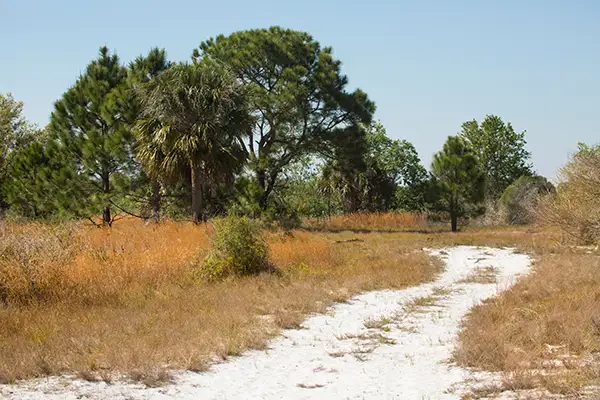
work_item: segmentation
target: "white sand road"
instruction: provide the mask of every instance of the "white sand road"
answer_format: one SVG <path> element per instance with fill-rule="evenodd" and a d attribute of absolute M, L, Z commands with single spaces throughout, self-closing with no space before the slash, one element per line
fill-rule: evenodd
<path fill-rule="evenodd" d="M 459 399 L 461 383 L 482 375 L 453 365 L 450 361 L 461 320 L 473 305 L 509 287 L 518 275 L 528 272 L 530 261 L 528 256 L 506 249 L 461 246 L 432 252 L 446 260 L 446 270 L 433 282 L 405 289 L 368 292 L 331 308 L 328 313 L 309 317 L 303 324 L 304 329 L 284 331 L 282 336 L 271 343 L 267 351 L 250 351 L 227 362 L 215 365 L 206 373 L 174 372 L 175 383 L 154 389 L 121 381 L 110 384 L 83 381 L 67 377 L 55 377 L 0 386 L 0 396 L 12 399 L 215 399 Z M 493 284 L 460 282 L 480 267 L 494 266 L 498 281 Z M 434 294 L 435 304 L 411 301 Z"/>

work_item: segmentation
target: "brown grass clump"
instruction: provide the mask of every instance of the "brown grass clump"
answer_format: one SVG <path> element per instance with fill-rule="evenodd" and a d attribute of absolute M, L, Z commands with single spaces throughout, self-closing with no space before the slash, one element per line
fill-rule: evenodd
<path fill-rule="evenodd" d="M 280 273 L 230 279 L 214 283 L 199 283 L 195 278 L 193 261 L 209 251 L 211 226 L 166 222 L 159 225 L 148 225 L 135 220 L 122 220 L 108 228 L 99 229 L 77 224 L 61 226 L 37 225 L 3 225 L 1 238 L 0 279 L 3 295 L 0 310 L 0 382 L 7 382 L 30 377 L 76 372 L 87 379 L 112 380 L 111 375 L 124 373 L 150 383 L 165 381 L 155 373 L 166 368 L 182 368 L 199 371 L 205 370 L 213 360 L 238 355 L 248 348 L 263 349 L 270 338 L 282 328 L 297 327 L 307 313 L 324 311 L 330 304 L 366 290 L 403 287 L 431 280 L 440 270 L 439 265 L 431 264 L 426 254 L 420 250 L 424 243 L 422 235 L 416 235 L 409 240 L 370 234 L 361 235 L 360 241 L 335 242 L 352 238 L 342 234 L 326 235 L 295 231 L 291 234 L 267 233 L 271 262 L 279 268 Z M 15 257 L 17 245 L 26 241 L 29 256 Z"/>
<path fill-rule="evenodd" d="M 598 368 L 600 349 L 600 254 L 577 252 L 566 249 L 553 249 L 552 253 L 539 254 L 533 273 L 519 281 L 512 289 L 474 308 L 469 315 L 459 336 L 459 345 L 455 354 L 456 361 L 462 365 L 488 370 L 510 372 L 506 385 L 520 381 L 520 376 L 534 374 L 536 383 L 554 392 L 569 390 L 573 392 L 590 383 L 600 383 Z"/>
<path fill-rule="evenodd" d="M 477 267 L 466 277 L 457 283 L 469 283 L 488 284 L 497 283 L 497 275 L 498 271 L 494 266 Z"/>

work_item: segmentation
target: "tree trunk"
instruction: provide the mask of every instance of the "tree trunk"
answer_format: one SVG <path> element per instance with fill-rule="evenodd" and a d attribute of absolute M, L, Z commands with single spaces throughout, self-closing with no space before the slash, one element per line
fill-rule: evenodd
<path fill-rule="evenodd" d="M 203 222 L 203 198 L 201 178 L 201 169 L 200 165 L 197 161 L 193 160 L 190 162 L 191 174 L 192 198 L 192 218 L 193 222 L 198 223 Z"/>
<path fill-rule="evenodd" d="M 103 193 L 107 195 L 110 191 L 110 176 L 108 172 L 104 171 L 103 170 L 102 176 L 103 188 Z M 108 204 L 106 204 L 103 209 L 102 224 L 110 226 L 112 221 L 111 219 L 111 215 L 110 208 Z"/>
<path fill-rule="evenodd" d="M 452 232 L 457 232 L 457 214 L 453 209 L 451 212 L 451 228 Z"/>
<path fill-rule="evenodd" d="M 262 169 L 256 169 L 256 176 L 258 184 L 261 190 L 259 200 L 258 198 L 259 207 L 261 211 L 265 211 L 266 209 L 268 197 L 267 189 L 266 176 L 266 171 Z"/>
<path fill-rule="evenodd" d="M 160 210 L 161 194 L 160 192 L 161 186 L 158 180 L 154 180 L 152 184 L 153 185 L 152 202 L 152 218 L 156 224 L 157 222 L 158 224 L 160 217 Z"/>
<path fill-rule="evenodd" d="M 457 221 L 458 213 L 456 201 L 454 198 L 454 194 L 450 202 L 450 210 L 451 224 L 451 228 L 452 232 L 456 232 L 457 230 Z"/>

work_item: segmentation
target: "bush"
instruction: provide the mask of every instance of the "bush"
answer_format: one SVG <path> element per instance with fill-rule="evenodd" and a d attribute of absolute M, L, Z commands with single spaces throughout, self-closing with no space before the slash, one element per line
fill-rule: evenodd
<path fill-rule="evenodd" d="M 268 257 L 268 246 L 263 236 L 260 224 L 256 221 L 244 217 L 228 216 L 230 217 L 214 221 L 215 235 L 212 241 L 213 248 L 209 254 L 205 257 L 198 270 L 200 278 L 204 280 L 216 280 L 225 278 L 229 276 L 249 276 L 272 270 Z"/>
<path fill-rule="evenodd" d="M 588 146 L 580 144 L 578 151 L 560 172 L 563 182 L 558 185 L 556 195 L 546 198 L 539 207 L 539 215 L 546 223 L 558 226 L 570 239 L 581 244 L 593 244 L 600 240 L 600 145 L 594 146 Z"/>
<path fill-rule="evenodd" d="M 505 189 L 500 200 L 500 211 L 507 224 L 529 224 L 534 222 L 535 218 L 535 210 L 540 197 L 555 192 L 554 186 L 545 178 L 541 176 L 522 176 Z"/>

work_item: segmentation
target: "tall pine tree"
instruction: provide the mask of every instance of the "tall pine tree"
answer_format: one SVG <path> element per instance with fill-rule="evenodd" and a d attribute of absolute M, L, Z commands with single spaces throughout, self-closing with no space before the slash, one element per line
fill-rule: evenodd
<path fill-rule="evenodd" d="M 458 217 L 468 215 L 484 198 L 484 176 L 479 163 L 472 150 L 461 137 L 450 136 L 440 152 L 434 155 L 431 170 L 438 192 L 437 204 L 450 214 L 452 232 L 456 232 Z"/>
<path fill-rule="evenodd" d="M 69 177 L 69 183 L 77 194 L 74 198 L 63 198 L 61 206 L 70 209 L 75 215 L 89 217 L 101 212 L 103 224 L 111 224 L 114 217 L 112 209 L 123 210 L 121 202 L 131 176 L 132 156 L 132 136 L 130 126 L 135 111 L 130 99 L 127 71 L 120 63 L 117 55 L 110 53 L 107 47 L 101 47 L 98 59 L 92 61 L 73 86 L 55 104 L 55 108 L 51 116 L 51 127 L 57 145 L 65 159 L 72 163 L 75 173 Z"/>

